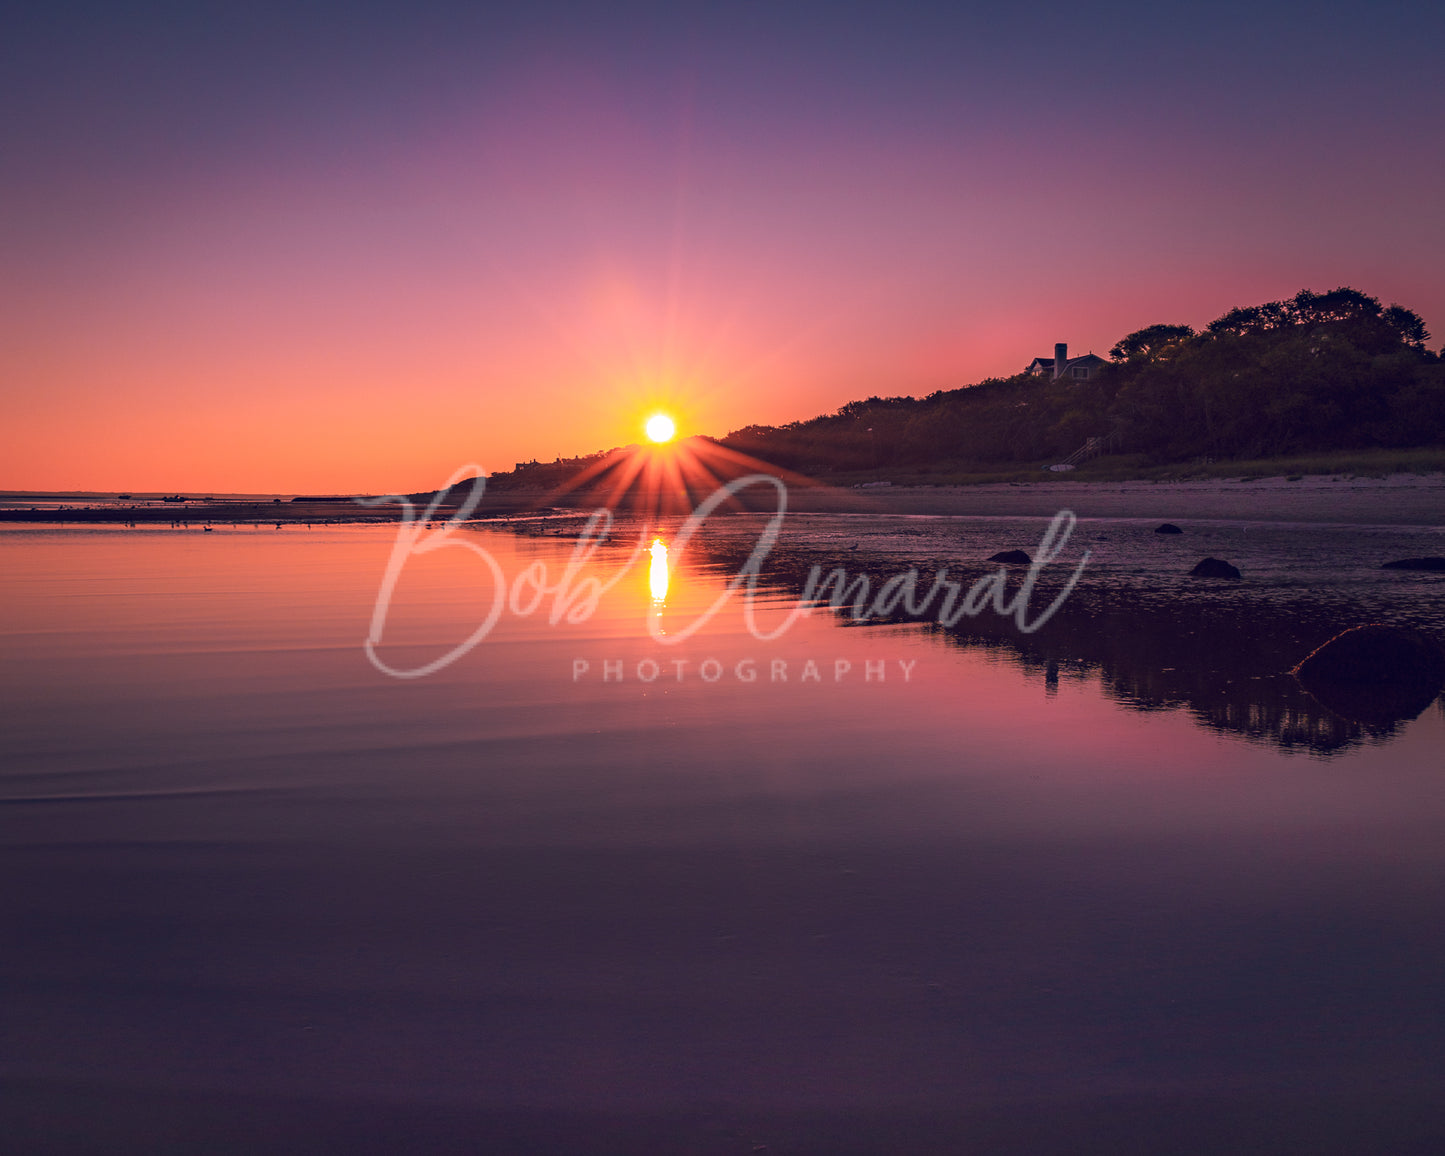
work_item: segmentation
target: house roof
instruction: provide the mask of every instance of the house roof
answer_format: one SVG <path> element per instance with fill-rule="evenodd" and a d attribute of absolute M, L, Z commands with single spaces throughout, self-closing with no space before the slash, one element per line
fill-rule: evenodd
<path fill-rule="evenodd" d="M 1089 353 L 1065 360 L 1059 374 L 1060 377 L 1071 368 L 1076 367 L 1082 368 L 1086 367 L 1090 368 L 1107 363 L 1105 359 L 1093 353 Z M 1036 368 L 1051 371 L 1055 368 L 1055 357 L 1036 357 L 1026 368 L 1025 372 L 1032 373 Z"/>
<path fill-rule="evenodd" d="M 1083 364 L 1102 363 L 1105 359 L 1091 352 L 1075 357 L 1066 359 L 1064 363 L 1065 367 L 1083 363 Z M 1035 365 L 1042 364 L 1052 367 L 1056 359 L 1052 356 L 1046 357 L 1037 357 L 1030 363 L 1030 367 Z"/>

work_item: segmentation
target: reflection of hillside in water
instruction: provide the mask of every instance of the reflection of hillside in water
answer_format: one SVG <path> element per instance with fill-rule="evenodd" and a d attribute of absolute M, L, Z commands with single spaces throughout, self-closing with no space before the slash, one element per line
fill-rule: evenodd
<path fill-rule="evenodd" d="M 1287 672 L 1302 657 L 1341 629 L 1334 619 L 1312 623 L 1302 618 L 1274 622 L 1259 614 L 1243 622 L 1181 607 L 1171 614 L 1089 606 L 1082 604 L 1065 608 L 1034 635 L 1019 634 L 1007 621 L 967 620 L 953 631 L 934 626 L 931 631 L 955 646 L 983 646 L 1006 655 L 1029 676 L 1043 679 L 1046 690 L 1055 690 L 1060 679 L 1098 677 L 1106 694 L 1121 705 L 1140 711 L 1183 709 L 1205 727 L 1286 748 L 1331 754 L 1366 741 L 1387 741 L 1404 724 L 1368 725 L 1347 719 L 1320 704 Z"/>
<path fill-rule="evenodd" d="M 1252 590 L 1242 585 L 1185 580 L 1185 584 L 1110 586 L 1110 576 L 1097 574 L 1079 584 L 1052 619 L 1028 635 L 990 609 L 947 629 L 937 624 L 933 607 L 916 616 L 898 613 L 882 621 L 896 624 L 915 620 L 947 645 L 985 648 L 1004 657 L 1053 693 L 1061 680 L 1099 678 L 1108 697 L 1138 711 L 1186 710 L 1204 727 L 1283 748 L 1330 754 L 1367 742 L 1386 742 L 1409 721 L 1366 725 L 1324 707 L 1288 673 L 1307 654 L 1347 628 L 1374 620 L 1429 627 L 1405 602 L 1392 609 L 1374 597 L 1361 604 L 1335 594 L 1312 601 L 1306 591 Z M 814 564 L 869 576 L 871 589 L 916 564 L 927 587 L 936 568 L 912 558 L 891 563 L 853 553 L 782 546 L 769 555 L 763 576 L 795 597 L 803 592 Z M 1030 603 L 1034 616 L 1058 595 L 1062 575 L 1045 571 Z M 726 542 L 713 542 L 707 550 L 720 565 L 737 568 L 747 556 Z M 951 568 L 950 577 L 966 585 L 994 568 L 977 565 Z M 1025 570 L 1012 567 L 1008 589 L 1016 590 Z"/>
<path fill-rule="evenodd" d="M 1414 528 L 1327 526 L 1196 525 L 1182 538 L 1160 538 L 1148 522 L 1097 521 L 1082 525 L 1068 553 L 1041 572 L 1029 607 L 1032 619 L 1053 602 L 1084 547 L 1093 553 L 1082 579 L 1054 616 L 1033 634 L 988 610 L 947 629 L 938 625 L 934 606 L 913 617 L 901 613 L 866 624 L 915 622 L 945 645 L 986 649 L 1016 666 L 1051 694 L 1062 681 L 1098 678 L 1110 699 L 1137 711 L 1183 710 L 1208 729 L 1291 750 L 1329 754 L 1396 736 L 1409 720 L 1364 724 L 1324 706 L 1287 673 L 1313 650 L 1352 626 L 1381 621 L 1445 638 L 1445 583 L 1439 576 L 1380 570 L 1381 559 L 1439 551 Z M 1004 546 L 1035 546 L 1044 524 L 1042 519 L 846 519 L 827 516 L 794 520 L 763 562 L 760 583 L 795 599 L 803 593 L 813 566 L 868 578 L 870 591 L 914 567 L 925 591 L 940 568 L 964 588 L 998 567 L 977 560 Z M 716 518 L 688 549 L 695 562 L 724 581 L 738 573 L 758 539 L 765 517 Z M 1231 558 L 1246 571 L 1243 583 L 1187 577 L 1191 563 L 1210 551 Z M 545 526 L 534 522 L 506 527 L 523 534 L 576 532 L 583 520 L 570 512 Z M 612 541 L 626 544 L 640 525 L 623 518 Z M 1010 566 L 1009 593 L 1017 590 L 1026 568 Z M 670 537 L 682 520 L 656 526 Z"/>

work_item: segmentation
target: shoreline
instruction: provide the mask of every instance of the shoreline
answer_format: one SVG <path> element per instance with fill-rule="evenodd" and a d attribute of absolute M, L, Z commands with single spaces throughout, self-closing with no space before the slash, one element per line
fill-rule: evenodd
<path fill-rule="evenodd" d="M 961 486 L 895 486 L 859 490 L 820 485 L 789 487 L 788 510 L 798 513 L 965 517 L 1049 517 L 1068 508 L 1081 518 L 1154 519 L 1161 521 L 1231 521 L 1445 527 L 1445 475 L 1396 474 L 1382 479 L 1317 474 L 1292 481 L 1286 479 L 1093 482 L 1058 480 Z M 13 504 L 0 508 L 0 523 L 241 523 L 292 524 L 387 523 L 399 520 L 397 506 L 363 507 L 333 501 L 312 503 L 234 502 L 158 506 L 33 507 L 29 503 L 55 500 L 55 496 L 10 494 L 0 497 Z M 587 513 L 606 502 L 605 495 L 591 495 L 591 502 L 567 507 L 552 506 L 553 494 L 489 492 L 476 512 L 480 520 Z M 770 511 L 772 494 L 754 490 L 743 495 L 749 509 Z M 706 495 L 672 495 L 671 509 L 685 515 Z M 636 500 L 620 504 L 619 512 L 637 513 Z"/>

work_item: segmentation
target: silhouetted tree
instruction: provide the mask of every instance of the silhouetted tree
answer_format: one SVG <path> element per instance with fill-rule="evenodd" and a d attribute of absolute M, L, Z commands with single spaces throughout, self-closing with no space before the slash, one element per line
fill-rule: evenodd
<path fill-rule="evenodd" d="M 1209 324 L 1205 331 L 1216 336 L 1232 335 L 1237 336 L 1266 332 L 1281 328 L 1291 323 L 1286 304 L 1282 302 L 1272 302 L 1261 305 L 1245 307 L 1236 307 Z"/>
<path fill-rule="evenodd" d="M 1130 334 L 1120 340 L 1110 351 L 1110 357 L 1117 361 L 1139 358 L 1150 359 L 1165 349 L 1195 336 L 1195 331 L 1188 325 L 1155 324 Z"/>
<path fill-rule="evenodd" d="M 1401 343 L 1417 350 L 1422 350 L 1430 335 L 1418 314 L 1395 303 L 1383 310 L 1382 319 L 1398 336 Z"/>

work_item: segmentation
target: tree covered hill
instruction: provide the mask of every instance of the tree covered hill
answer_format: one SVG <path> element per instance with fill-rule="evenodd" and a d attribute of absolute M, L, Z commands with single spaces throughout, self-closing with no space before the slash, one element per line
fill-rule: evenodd
<path fill-rule="evenodd" d="M 953 470 L 1058 463 L 1094 437 L 1146 464 L 1163 465 L 1207 458 L 1243 460 L 1340 450 L 1445 446 L 1445 360 L 1425 348 L 1429 336 L 1419 315 L 1347 287 L 1323 293 L 1304 290 L 1288 300 L 1232 309 L 1198 332 L 1186 324 L 1153 324 L 1123 337 L 1110 352 L 1111 361 L 1086 382 L 1020 374 L 917 398 L 876 396 L 846 404 L 834 413 L 780 426 L 747 426 L 716 440 L 719 445 L 789 471 L 812 476 L 893 468 Z M 628 452 L 616 450 L 493 476 L 498 488 L 556 487 L 582 471 L 609 473 L 607 459 Z"/>
<path fill-rule="evenodd" d="M 992 465 L 1059 462 L 1093 436 L 1157 465 L 1207 457 L 1244 459 L 1343 449 L 1411 447 L 1445 444 L 1445 362 L 1424 347 L 1429 335 L 1417 314 L 1346 287 L 1326 293 L 1303 291 L 1286 301 L 1231 310 L 1197 333 L 1189 325 L 1155 324 L 1129 334 L 1111 349 L 1111 362 L 1088 381 L 1052 380 L 1020 374 L 919 398 L 873 398 L 846 404 L 837 413 L 777 427 L 751 426 L 729 433 L 722 444 L 804 473 L 948 463 Z"/>

